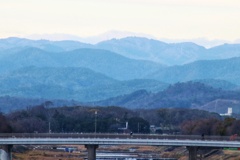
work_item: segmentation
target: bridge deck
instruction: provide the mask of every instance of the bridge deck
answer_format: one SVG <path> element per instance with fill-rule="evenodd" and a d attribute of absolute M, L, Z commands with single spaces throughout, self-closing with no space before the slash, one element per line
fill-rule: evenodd
<path fill-rule="evenodd" d="M 222 148 L 223 147 L 236 147 L 240 148 L 240 141 L 237 137 L 234 141 L 229 139 L 231 137 L 215 136 L 205 136 L 203 141 L 201 135 L 195 136 L 168 135 L 164 136 L 160 135 L 135 134 L 131 136 L 127 134 L 39 134 L 30 134 L 26 133 L 24 134 L 0 134 L 0 145 L 20 145 L 24 144 L 29 145 L 52 145 L 50 144 L 59 145 L 68 145 L 66 144 L 79 145 L 93 144 L 98 145 L 122 145 L 120 144 L 129 145 L 141 145 L 164 146 L 187 146 L 218 147 Z"/>

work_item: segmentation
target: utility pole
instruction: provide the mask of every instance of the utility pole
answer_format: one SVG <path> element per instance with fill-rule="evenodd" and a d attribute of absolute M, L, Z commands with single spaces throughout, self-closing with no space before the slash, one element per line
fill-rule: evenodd
<path fill-rule="evenodd" d="M 140 125 L 138 121 L 138 132 L 139 134 Z"/>
<path fill-rule="evenodd" d="M 50 106 L 54 104 L 50 101 L 45 101 L 47 102 L 43 102 L 45 103 L 43 104 L 45 109 L 47 110 L 47 113 L 46 113 L 48 117 L 47 116 L 48 120 L 48 133 L 51 133 L 51 117 L 50 110 Z"/>
<path fill-rule="evenodd" d="M 49 119 L 49 133 L 51 133 L 51 124 Z"/>
<path fill-rule="evenodd" d="M 95 111 L 95 135 L 97 131 L 97 111 Z"/>

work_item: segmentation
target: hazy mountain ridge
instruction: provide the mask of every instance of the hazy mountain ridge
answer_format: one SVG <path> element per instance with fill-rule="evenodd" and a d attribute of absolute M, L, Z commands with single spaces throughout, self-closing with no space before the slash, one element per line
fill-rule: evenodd
<path fill-rule="evenodd" d="M 224 58 L 222 55 L 229 53 L 226 57 L 233 55 L 238 55 L 239 45 L 224 45 L 208 49 L 197 45 L 193 43 L 182 43 L 170 44 L 151 39 L 134 37 L 130 37 L 117 40 L 115 39 L 94 45 L 84 44 L 73 41 L 49 41 L 43 40 L 35 41 L 16 38 L 0 39 L 0 82 L 1 86 L 0 90 L 1 96 L 9 95 L 28 98 L 53 99 L 76 100 L 84 102 L 91 101 L 97 104 L 118 105 L 122 105 L 136 108 L 139 107 L 155 107 L 164 105 L 167 107 L 173 107 L 179 104 L 190 106 L 183 98 L 173 97 L 176 99 L 169 99 L 169 98 L 163 99 L 156 96 L 156 92 L 162 91 L 170 84 L 189 81 L 197 81 L 216 88 L 221 88 L 225 90 L 234 90 L 239 89 L 240 67 L 240 56 L 228 59 L 214 60 L 207 60 L 194 61 L 195 59 L 201 59 L 201 57 L 213 58 L 217 56 Z M 159 60 L 173 64 L 180 62 L 195 61 L 187 64 L 170 66 L 168 67 L 155 62 L 137 59 L 155 58 L 156 59 L 162 56 Z M 136 59 L 126 58 L 130 56 L 135 56 Z M 212 52 L 209 55 L 204 51 Z M 192 94 L 198 93 L 195 89 Z M 109 99 L 106 101 L 100 101 L 98 100 Z M 224 51 L 224 47 L 229 48 Z M 170 103 L 165 103 L 166 99 Z M 197 105 L 203 105 L 203 102 Z M 113 50 L 117 52 L 110 51 L 108 50 Z M 215 49 L 218 53 L 214 52 Z"/>
<path fill-rule="evenodd" d="M 187 81 L 198 79 L 212 79 L 223 80 L 228 81 L 234 84 L 240 85 L 239 78 L 240 80 L 240 57 L 235 57 L 237 58 L 233 58 L 222 60 L 206 60 L 198 61 L 184 65 L 180 66 L 173 66 L 165 68 L 163 68 L 153 74 L 152 74 L 147 77 L 151 77 L 154 79 L 165 82 L 170 83 L 182 82 Z"/>
<path fill-rule="evenodd" d="M 184 83 L 177 83 L 170 86 L 166 89 L 157 93 L 151 93 L 144 90 L 137 91 L 133 93 L 126 95 L 116 97 L 101 101 L 95 102 L 94 105 L 116 105 L 125 107 L 130 108 L 197 108 L 217 99 L 240 100 L 239 96 L 239 92 L 231 91 L 226 91 L 210 87 L 198 82 L 188 82 Z"/>
<path fill-rule="evenodd" d="M 226 44 L 228 43 L 214 47 L 208 49 L 208 52 L 209 56 L 215 59 L 225 59 L 226 57 L 228 58 L 235 57 L 239 57 L 240 55 L 239 56 L 240 50 L 240 44 Z"/>
<path fill-rule="evenodd" d="M 62 52 L 69 51 L 81 48 L 86 48 L 105 49 L 110 51 L 115 52 L 126 57 L 131 58 L 144 60 L 148 60 L 171 66 L 174 65 L 180 65 L 192 62 L 199 60 L 203 60 L 224 59 L 240 56 L 240 44 L 227 44 L 221 45 L 206 49 L 205 47 L 196 44 L 191 42 L 171 43 L 166 43 L 158 40 L 145 38 L 141 37 L 129 37 L 118 39 L 113 39 L 100 42 L 94 45 L 83 43 L 76 41 L 67 40 L 61 41 L 36 40 L 32 40 L 20 38 L 15 38 L 11 37 L 13 38 L 0 39 L 0 53 L 4 50 L 9 49 L 28 47 L 32 47 L 41 49 L 48 52 Z"/>
<path fill-rule="evenodd" d="M 38 48 L 45 51 L 52 52 L 60 52 L 73 50 L 81 48 L 90 48 L 94 47 L 90 44 L 84 43 L 82 43 L 78 41 L 67 40 L 59 41 L 40 40 L 32 40 L 23 38 L 11 37 L 10 38 L 2 39 L 0 39 L 0 49 L 3 50 L 18 48 L 23 48 L 27 47 Z"/>
<path fill-rule="evenodd" d="M 137 90 L 142 89 L 147 89 L 148 91 L 155 92 L 162 90 L 169 85 L 158 81 L 152 80 L 141 80 L 121 81 L 113 79 L 102 74 L 98 73 L 86 68 L 73 68 L 67 67 L 63 68 L 57 67 L 58 68 L 44 67 L 43 68 L 31 67 L 25 68 L 7 73 L 0 76 L 0 83 L 1 87 L 0 90 L 1 96 L 5 96 L 5 95 L 29 98 L 59 99 L 69 100 L 73 99 L 75 100 L 84 102 L 104 99 L 124 94 L 128 94 Z"/>
<path fill-rule="evenodd" d="M 1 112 L 5 113 L 28 108 L 42 104 L 50 100 L 46 99 L 41 99 L 37 98 L 35 99 L 31 98 L 15 97 L 6 96 L 2 96 L 1 98 L 0 96 L 0 105 L 1 103 L 0 112 Z M 52 104 L 51 107 L 55 107 L 68 106 L 80 105 L 82 103 L 72 100 L 59 100 L 51 99 Z"/>
<path fill-rule="evenodd" d="M 126 80 L 132 79 L 141 78 L 145 76 L 150 73 L 152 73 L 156 71 L 163 66 L 159 64 L 148 61 L 130 59 L 122 56 L 118 54 L 105 50 L 95 49 L 79 49 L 67 52 L 47 52 L 37 48 L 27 48 L 18 52 L 10 53 L 9 54 L 5 53 L 4 56 L 0 56 L 0 73 L 9 70 L 15 70 L 24 67 L 32 66 L 41 67 L 85 67 L 104 74 L 115 79 Z"/>
<path fill-rule="evenodd" d="M 119 40 L 115 39 L 98 43 L 96 47 L 102 48 L 116 52 L 123 55 L 127 57 L 138 59 L 144 59 L 153 61 L 169 65 L 181 64 L 194 61 L 198 59 L 199 59 L 201 53 L 205 51 L 206 49 L 193 43 L 182 43 L 170 44 L 155 40 L 151 39 L 135 37 L 126 37 L 128 38 L 119 39 Z"/>
<path fill-rule="evenodd" d="M 237 85 L 230 82 L 224 80 L 210 79 L 200 79 L 198 80 L 192 80 L 195 82 L 199 82 L 204 84 L 208 86 L 210 86 L 214 88 L 219 88 L 225 90 L 239 90 L 240 88 L 240 86 Z"/>
<path fill-rule="evenodd" d="M 208 49 L 204 47 L 191 42 L 169 43 L 162 42 L 157 40 L 138 37 L 127 37 L 120 39 L 114 39 L 98 43 L 96 46 L 121 54 L 127 57 L 138 59 L 142 59 L 149 60 L 157 62 L 171 66 L 174 65 L 180 65 L 200 60 L 209 60 L 222 59 L 226 59 L 234 57 L 240 57 L 240 44 L 225 44 L 213 47 Z"/>

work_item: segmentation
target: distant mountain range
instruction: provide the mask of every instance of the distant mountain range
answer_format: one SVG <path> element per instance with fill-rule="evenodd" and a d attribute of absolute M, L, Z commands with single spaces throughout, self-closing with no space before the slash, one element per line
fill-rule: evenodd
<path fill-rule="evenodd" d="M 100 42 L 110 40 L 115 38 L 116 39 L 120 39 L 128 37 L 143 37 L 151 39 L 154 39 L 169 43 L 170 43 L 191 42 L 207 48 L 209 48 L 227 43 L 231 43 L 232 44 L 236 43 L 240 43 L 240 39 L 234 40 L 235 41 L 230 41 L 218 39 L 209 40 L 209 39 L 202 37 L 203 38 L 187 39 L 174 39 L 160 38 L 156 38 L 155 36 L 147 34 L 141 33 L 130 32 L 124 31 L 113 30 L 100 34 L 86 37 L 82 37 L 74 35 L 68 34 L 62 34 L 58 33 L 52 34 L 36 34 L 25 36 L 25 38 L 32 39 L 32 40 L 47 39 L 53 41 L 57 41 L 70 40 L 79 41 L 85 43 L 96 44 Z"/>
<path fill-rule="evenodd" d="M 0 78 L 0 92 L 1 96 L 8 95 L 19 97 L 24 97 L 50 99 L 66 99 L 70 100 L 72 99 L 83 102 L 103 99 L 124 94 L 128 94 L 137 90 L 141 89 L 145 89 L 152 92 L 156 92 L 165 89 L 169 84 L 159 82 L 159 81 L 147 79 L 137 79 L 126 81 L 121 81 L 113 79 L 102 74 L 98 73 L 86 68 L 82 68 L 58 67 L 54 68 L 46 67 L 39 68 L 35 67 L 27 67 L 4 74 Z"/>
<path fill-rule="evenodd" d="M 207 97 L 195 106 L 200 107 L 222 97 L 232 100 L 236 99 L 235 92 L 239 91 L 240 81 L 240 44 L 227 44 L 207 49 L 193 43 L 166 43 L 151 39 L 135 37 L 128 37 L 121 39 L 115 39 L 104 41 L 94 45 L 73 41 L 62 41 L 34 40 L 15 38 L 0 39 L 0 97 L 23 98 L 51 100 L 62 100 L 68 104 L 72 104 L 71 101 L 76 101 L 79 105 L 82 101 L 87 104 L 103 105 L 120 105 L 133 108 L 141 107 L 145 108 L 162 107 L 192 107 L 191 94 L 198 94 L 198 90 L 191 90 L 196 85 L 205 84 L 207 88 L 204 94 L 209 93 L 222 96 L 212 96 Z M 172 99 L 163 92 L 168 92 L 169 86 L 179 82 L 184 83 L 190 81 L 195 82 L 190 85 L 191 92 L 187 96 L 186 103 L 180 99 Z M 193 97 L 198 101 L 199 96 Z M 216 88 L 213 92 L 211 87 Z"/>
<path fill-rule="evenodd" d="M 109 106 L 123 106 L 129 108 L 143 108 L 147 109 L 152 108 L 195 108 L 202 109 L 210 111 L 216 111 L 222 113 L 226 113 L 228 107 L 234 107 L 239 106 L 240 96 L 239 98 L 240 91 L 226 91 L 221 89 L 217 89 L 199 82 L 194 82 L 190 81 L 183 83 L 177 83 L 168 87 L 164 90 L 157 93 L 151 93 L 144 90 L 140 90 L 127 95 L 119 96 L 101 101 L 98 101 L 90 104 L 96 105 Z M 222 100 L 226 101 L 230 101 L 229 105 L 225 105 L 222 109 L 215 108 L 222 104 L 220 103 L 207 107 L 203 106 L 216 100 Z M 239 102 L 233 106 L 233 101 Z M 240 109 L 238 109 L 238 113 L 240 113 Z"/>
<path fill-rule="evenodd" d="M 140 60 L 136 60 L 127 58 L 115 53 L 106 50 L 92 49 L 79 49 L 71 51 L 65 52 L 49 52 L 41 50 L 37 48 L 27 48 L 17 52 L 13 51 L 14 52 L 7 52 L 1 55 L 0 56 L 0 62 L 1 64 L 0 73 L 3 72 L 15 70 L 24 67 L 32 66 L 41 67 L 85 67 L 104 74 L 110 77 L 118 79 L 123 80 L 135 79 L 144 77 L 149 74 L 154 72 L 163 67 L 162 65 L 153 62 Z"/>
<path fill-rule="evenodd" d="M 83 43 L 96 44 L 103 41 L 109 40 L 115 38 L 119 39 L 127 37 L 140 37 L 153 38 L 155 37 L 147 34 L 130 32 L 122 31 L 112 30 L 101 34 L 92 36 L 85 37 L 75 36 L 77 35 L 63 34 L 35 34 L 24 37 L 26 38 L 36 40 L 43 39 L 47 39 L 52 41 L 56 41 L 71 40 L 83 42 Z"/>
<path fill-rule="evenodd" d="M 239 82 L 240 76 L 240 57 L 235 57 L 237 58 L 233 58 L 221 60 L 206 60 L 198 61 L 191 63 L 179 66 L 173 66 L 160 69 L 156 72 L 147 76 L 148 77 L 165 82 L 172 83 L 181 82 L 199 79 L 215 79 L 228 81 L 234 84 L 240 85 L 240 80 Z"/>
<path fill-rule="evenodd" d="M 127 57 L 137 59 L 141 59 L 153 61 L 170 66 L 175 65 L 180 65 L 192 62 L 199 60 L 206 60 L 223 59 L 235 57 L 240 57 L 240 44 L 226 44 L 207 49 L 203 47 L 190 42 L 180 43 L 166 43 L 159 41 L 151 39 L 134 37 L 128 37 L 121 39 L 114 39 L 107 41 L 101 42 L 96 45 L 97 47 L 109 50 L 120 54 Z"/>
<path fill-rule="evenodd" d="M 28 47 L 38 48 L 45 51 L 50 52 L 62 52 L 76 50 L 74 49 L 86 48 L 103 49 L 111 51 L 126 57 L 136 59 L 153 61 L 161 64 L 170 66 L 175 65 L 180 65 L 192 62 L 199 60 L 206 60 L 223 59 L 236 57 L 240 57 L 240 44 L 226 44 L 207 49 L 202 46 L 189 42 L 181 43 L 167 43 L 152 39 L 137 37 L 128 37 L 120 39 L 113 39 L 105 41 L 100 42 L 94 45 L 83 43 L 76 41 L 64 40 L 66 41 L 33 40 L 17 38 L 9 38 L 0 40 L 0 52 L 4 53 L 19 50 Z"/>

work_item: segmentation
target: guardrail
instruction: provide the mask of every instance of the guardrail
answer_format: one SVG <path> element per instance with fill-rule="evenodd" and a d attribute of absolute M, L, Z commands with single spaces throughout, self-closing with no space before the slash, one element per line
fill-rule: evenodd
<path fill-rule="evenodd" d="M 240 141 L 240 137 L 236 136 L 211 136 L 205 135 L 204 137 L 200 135 L 169 135 L 149 134 L 135 134 L 131 135 L 127 134 L 121 134 L 103 133 L 0 133 L 0 138 L 15 138 L 13 137 L 20 138 L 100 138 L 119 139 L 158 139 L 187 140 L 207 140 L 226 141 Z"/>

